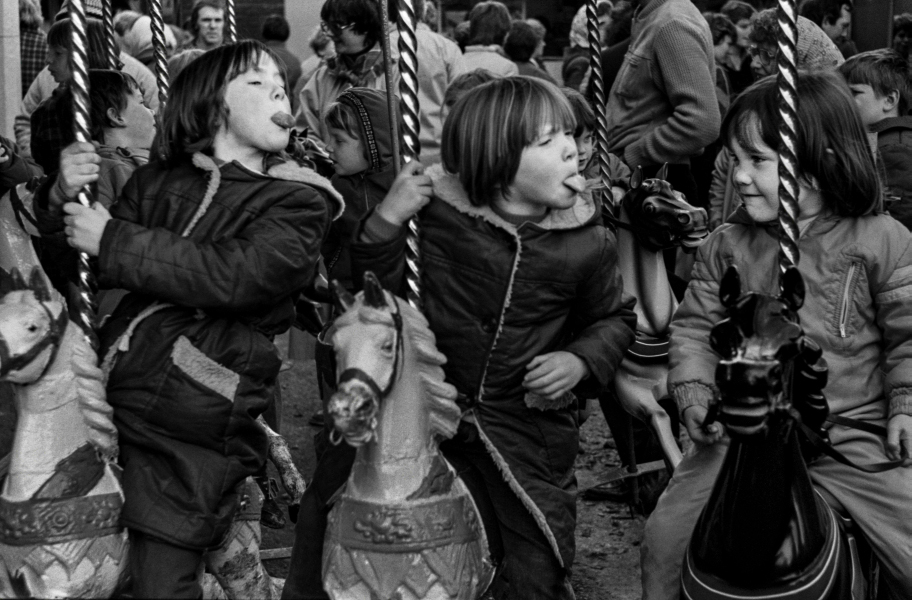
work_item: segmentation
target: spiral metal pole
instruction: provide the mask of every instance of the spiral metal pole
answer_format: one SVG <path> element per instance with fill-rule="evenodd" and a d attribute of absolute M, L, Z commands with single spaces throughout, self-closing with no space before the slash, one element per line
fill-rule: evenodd
<path fill-rule="evenodd" d="M 76 142 L 90 142 L 91 138 L 89 131 L 89 100 L 87 24 L 83 0 L 70 0 L 68 13 L 71 23 L 72 46 L 71 57 L 72 82 L 70 86 L 73 98 L 74 126 Z M 78 256 L 78 285 L 77 310 L 79 323 L 92 349 L 97 352 L 98 348 L 98 339 L 95 332 L 97 306 L 95 296 L 95 278 L 89 263 L 90 257 L 86 252 L 80 252 Z M 77 199 L 84 207 L 91 207 L 90 187 L 86 185 L 79 191 Z"/>
<path fill-rule="evenodd" d="M 226 15 L 227 43 L 236 43 L 238 38 L 237 31 L 235 5 L 235 0 L 227 0 L 226 5 Z"/>
<path fill-rule="evenodd" d="M 400 82 L 399 89 L 402 100 L 403 135 L 405 150 L 405 159 L 409 161 L 418 159 L 420 152 L 419 132 L 420 133 L 418 86 L 417 74 L 418 70 L 417 47 L 417 18 L 414 7 L 414 0 L 398 0 L 397 26 L 399 31 L 399 62 Z M 422 269 L 420 251 L 420 226 L 416 215 L 409 221 L 406 245 L 407 283 L 407 299 L 411 306 L 419 310 L 422 306 L 421 297 L 421 275 Z"/>
<path fill-rule="evenodd" d="M 154 68 L 159 98 L 159 114 L 163 114 L 169 91 L 169 76 L 167 68 L 167 61 L 165 51 L 166 44 L 161 0 L 150 0 L 149 4 L 151 24 L 150 22 L 153 45 Z"/>
<path fill-rule="evenodd" d="M 597 0 L 587 0 L 586 5 L 587 27 L 587 34 L 589 45 L 592 95 L 597 121 L 595 134 L 600 178 L 604 188 L 601 192 L 603 200 L 612 198 L 610 193 L 611 183 L 609 172 L 609 157 L 607 110 L 607 101 L 601 64 L 601 39 L 597 14 Z"/>
<path fill-rule="evenodd" d="M 384 64 L 384 77 L 386 86 L 388 119 L 390 128 L 391 148 L 393 159 L 393 171 L 397 176 L 400 169 L 401 157 L 400 139 L 398 133 L 398 116 L 395 108 L 398 101 L 395 95 L 393 84 L 394 79 L 392 69 L 393 63 L 391 53 L 390 41 L 389 0 L 380 0 L 381 24 L 382 30 L 381 47 Z"/>
<path fill-rule="evenodd" d="M 105 35 L 105 51 L 109 69 L 117 70 L 119 62 L 119 51 L 115 33 L 111 0 L 102 0 L 102 18 Z"/>
<path fill-rule="evenodd" d="M 782 274 L 788 266 L 798 265 L 799 259 L 798 240 L 799 232 L 797 222 L 798 210 L 797 119 L 798 100 L 797 91 L 797 31 L 796 0 L 779 0 L 777 15 L 778 19 L 778 73 L 777 77 L 779 100 L 779 195 L 780 199 L 779 216 L 780 229 L 779 250 L 780 283 Z"/>

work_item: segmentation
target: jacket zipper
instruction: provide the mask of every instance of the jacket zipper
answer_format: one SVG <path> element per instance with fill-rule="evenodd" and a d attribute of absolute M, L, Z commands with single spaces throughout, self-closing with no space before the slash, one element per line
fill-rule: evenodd
<path fill-rule="evenodd" d="M 857 262 L 852 262 L 849 267 L 843 294 L 840 314 L 839 329 L 840 337 L 845 338 L 847 337 L 846 327 L 849 314 L 849 305 L 851 298 L 851 293 L 853 290 L 855 282 L 855 276 L 857 268 Z"/>

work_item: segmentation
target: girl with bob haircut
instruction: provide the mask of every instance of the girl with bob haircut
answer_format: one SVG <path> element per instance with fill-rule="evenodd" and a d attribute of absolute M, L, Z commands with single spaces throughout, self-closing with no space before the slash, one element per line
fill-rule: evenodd
<path fill-rule="evenodd" d="M 798 104 L 799 230 L 800 270 L 808 293 L 799 315 L 806 334 L 820 345 L 830 370 L 825 393 L 831 413 L 886 427 L 887 438 L 836 424 L 827 430 L 834 448 L 859 464 L 909 458 L 912 453 L 912 302 L 912 235 L 902 224 L 881 212 L 881 189 L 866 135 L 847 84 L 833 73 L 798 73 Z M 777 84 L 772 75 L 751 86 L 734 102 L 723 124 L 722 137 L 734 155 L 735 180 L 743 204 L 726 223 L 717 228 L 699 249 L 689 289 L 673 320 L 668 385 L 697 450 L 681 462 L 647 523 L 642 551 L 644 600 L 678 598 L 683 557 L 696 522 L 710 494 L 728 446 L 721 423 L 703 425 L 716 392 L 714 375 L 719 359 L 709 345 L 710 329 L 726 315 L 719 299 L 720 282 L 730 264 L 739 267 L 743 291 L 778 294 L 778 189 Z M 857 471 L 825 456 L 808 466 L 813 481 L 824 497 L 841 505 L 862 529 L 885 567 L 883 573 L 891 598 L 912 598 L 912 545 L 912 478 L 904 468 L 873 475 Z"/>
<path fill-rule="evenodd" d="M 468 480 L 483 483 L 474 490 L 482 503 L 493 505 L 492 544 L 504 554 L 494 588 L 495 598 L 564 600 L 574 597 L 569 578 L 574 558 L 576 484 L 572 469 L 579 442 L 577 397 L 592 397 L 611 382 L 616 367 L 634 336 L 633 298 L 623 296 L 614 235 L 602 226 L 600 212 L 579 175 L 572 108 L 555 85 L 533 78 L 509 77 L 488 82 L 464 94 L 448 116 L 442 134 L 443 163 L 422 172 L 420 165 L 407 164 L 384 200 L 366 219 L 351 249 L 354 280 L 360 284 L 362 272 L 372 270 L 389 290 L 404 296 L 406 222 L 420 210 L 424 313 L 447 360 L 446 379 L 457 387 L 464 418 L 454 438 L 440 444 L 444 454 Z M 326 498 L 347 479 L 353 453 L 330 469 L 335 487 L 324 482 Z M 310 540 L 318 566 L 323 531 Z"/>
<path fill-rule="evenodd" d="M 175 79 L 163 116 L 162 149 L 165 158 L 137 168 L 109 213 L 102 207 L 84 208 L 77 203 L 64 204 L 67 242 L 97 258 L 98 286 L 130 290 L 98 333 L 108 374 L 107 395 L 118 428 L 125 500 L 121 522 L 130 529 L 133 594 L 136 598 L 201 598 L 196 573 L 204 552 L 222 544 L 239 505 L 245 479 L 264 468 L 268 444 L 263 430 L 255 421 L 272 400 L 280 363 L 272 338 L 288 329 L 294 318 L 294 302 L 313 277 L 324 232 L 340 204 L 328 181 L 284 155 L 292 120 L 280 64 L 261 42 L 246 41 L 213 49 L 189 64 Z M 92 150 L 82 153 L 85 183 L 94 181 L 98 156 Z"/>

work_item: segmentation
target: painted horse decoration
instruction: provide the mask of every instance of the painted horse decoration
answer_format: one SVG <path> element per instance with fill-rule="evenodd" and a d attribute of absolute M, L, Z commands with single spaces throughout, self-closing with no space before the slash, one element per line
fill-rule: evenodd
<path fill-rule="evenodd" d="M 18 419 L 11 455 L 0 462 L 0 598 L 106 598 L 123 591 L 128 570 L 128 535 L 118 522 L 124 498 L 117 473 L 117 433 L 106 398 L 103 371 L 96 366 L 97 358 L 79 327 L 69 320 L 65 300 L 50 286 L 31 245 L 22 214 L 15 216 L 7 195 L 0 202 L 0 380 L 13 382 Z M 207 553 L 205 562 L 212 574 L 201 578 L 205 597 L 252 598 L 278 598 L 280 581 L 273 581 L 260 563 L 259 489 L 248 480 L 245 509 L 239 511 L 222 546 Z M 264 425 L 270 439 L 270 457 L 279 465 L 285 486 L 296 500 L 303 494 L 303 480 L 294 468 L 284 441 Z"/>
<path fill-rule="evenodd" d="M 421 312 L 383 290 L 374 275 L 366 273 L 364 290 L 356 298 L 337 285 L 336 291 L 343 314 L 336 320 L 333 338 L 339 376 L 338 390 L 330 399 L 326 413 L 334 428 L 331 438 L 336 444 L 343 440 L 358 449 L 351 474 L 330 514 L 323 554 L 323 585 L 332 599 L 442 599 L 475 600 L 488 588 L 495 572 L 489 555 L 486 534 L 471 494 L 437 449 L 437 442 L 455 434 L 461 415 L 454 386 L 444 382 L 444 356 L 436 349 L 435 338 Z"/>
<path fill-rule="evenodd" d="M 854 534 L 812 485 L 805 462 L 815 459 L 815 449 L 799 440 L 799 429 L 825 440 L 822 426 L 829 412 L 823 392 L 828 371 L 819 346 L 804 335 L 797 313 L 804 300 L 804 283 L 797 269 L 790 267 L 782 276 L 782 291 L 778 297 L 755 293 L 742 294 L 737 268 L 730 267 L 721 281 L 720 298 L 729 315 L 711 330 L 711 346 L 721 357 L 715 376 L 722 400 L 710 410 L 726 427 L 732 441 L 710 498 L 698 522 L 685 557 L 682 579 L 682 597 L 692 600 L 716 600 L 736 598 L 774 598 L 778 600 L 861 599 L 867 597 Z"/>

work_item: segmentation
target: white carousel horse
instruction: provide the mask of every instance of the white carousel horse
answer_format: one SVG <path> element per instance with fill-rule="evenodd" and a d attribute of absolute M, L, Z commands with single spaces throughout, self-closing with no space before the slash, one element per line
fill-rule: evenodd
<path fill-rule="evenodd" d="M 338 389 L 329 402 L 326 415 L 333 420 L 335 436 L 358 448 L 352 472 L 329 517 L 323 555 L 323 587 L 334 600 L 348 599 L 369 600 L 377 598 L 475 600 L 490 585 L 494 572 L 483 526 L 471 494 L 437 449 L 438 439 L 452 437 L 461 419 L 454 386 L 444 382 L 444 356 L 436 349 L 434 336 L 422 314 L 399 299 L 383 291 L 373 274 L 365 274 L 365 290 L 355 298 L 340 288 L 336 289 L 345 312 L 336 321 L 333 341 L 340 375 Z"/>
<path fill-rule="evenodd" d="M 65 300 L 50 286 L 34 252 L 23 220 L 18 222 L 7 196 L 0 203 L 0 379 L 14 383 L 18 419 L 13 448 L 0 495 L 0 598 L 110 597 L 123 588 L 128 570 L 128 535 L 118 522 L 124 496 L 116 472 L 117 434 L 105 396 L 104 377 L 95 355 L 78 326 L 68 320 Z M 282 581 L 270 579 L 259 558 L 260 530 L 257 509 L 237 516 L 222 547 L 208 552 L 204 560 L 212 574 L 200 580 L 207 598 L 279 598 Z M 283 483 L 297 502 L 305 486 L 293 465 L 283 439 L 262 423 L 270 439 L 270 456 L 280 466 Z M 248 480 L 246 497 L 258 508 L 257 486 Z M 12 193 L 27 197 L 22 187 Z M 27 281 L 20 273 L 31 273 Z"/>

